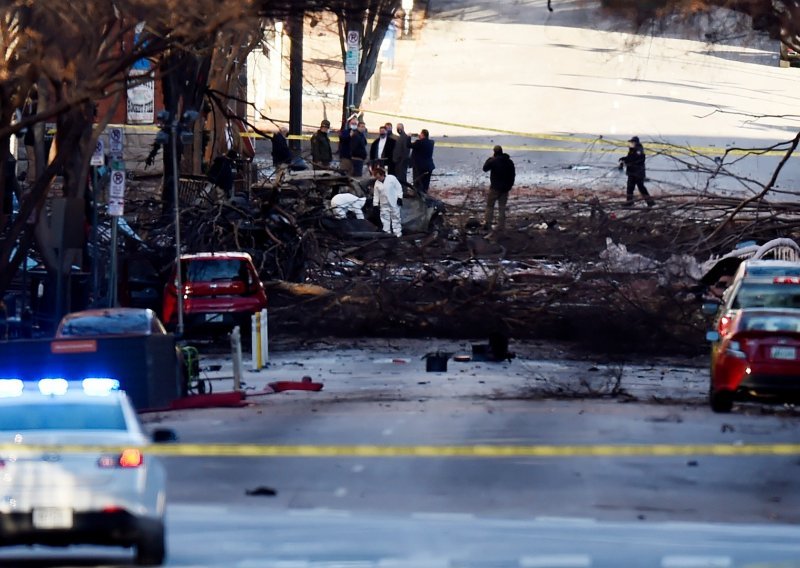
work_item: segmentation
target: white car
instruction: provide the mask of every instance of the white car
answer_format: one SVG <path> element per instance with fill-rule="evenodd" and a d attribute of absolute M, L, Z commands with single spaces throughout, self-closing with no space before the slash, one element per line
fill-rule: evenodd
<path fill-rule="evenodd" d="M 158 459 L 142 451 L 150 443 L 126 394 L 118 389 L 118 381 L 107 378 L 90 378 L 75 382 L 57 378 L 48 378 L 35 382 L 24 382 L 18 379 L 0 379 L 0 546 L 39 544 L 57 546 L 84 544 L 135 547 L 135 560 L 138 565 L 161 565 L 165 558 L 165 471 Z M 159 430 L 153 434 L 153 441 L 173 441 L 176 435 L 170 430 Z M 85 446 L 103 446 L 89 452 Z"/>

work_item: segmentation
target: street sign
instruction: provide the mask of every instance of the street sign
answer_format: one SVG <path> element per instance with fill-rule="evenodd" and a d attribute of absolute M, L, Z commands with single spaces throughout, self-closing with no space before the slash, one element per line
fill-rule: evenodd
<path fill-rule="evenodd" d="M 117 217 L 123 215 L 124 207 L 124 202 L 126 179 L 126 173 L 124 167 L 124 162 L 116 160 L 112 163 L 112 170 L 109 188 L 108 215 Z"/>
<path fill-rule="evenodd" d="M 360 32 L 356 30 L 347 31 L 347 47 L 345 59 L 345 79 L 347 83 L 358 83 L 358 69 L 360 57 Z"/>
<path fill-rule="evenodd" d="M 124 130 L 120 127 L 113 127 L 109 129 L 109 151 L 112 157 L 122 157 L 124 145 Z"/>
<path fill-rule="evenodd" d="M 90 163 L 91 166 L 103 166 L 105 162 L 104 149 L 104 143 L 102 139 L 98 139 L 96 146 L 91 158 Z"/>

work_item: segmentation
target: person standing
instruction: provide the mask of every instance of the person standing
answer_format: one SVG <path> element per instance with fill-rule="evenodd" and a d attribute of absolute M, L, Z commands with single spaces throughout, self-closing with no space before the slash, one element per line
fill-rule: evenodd
<path fill-rule="evenodd" d="M 332 160 L 332 152 L 328 133 L 331 123 L 327 120 L 322 120 L 320 127 L 311 137 L 311 148 L 312 160 L 314 167 L 328 168 Z"/>
<path fill-rule="evenodd" d="M 339 146 L 340 168 L 347 176 L 353 176 L 353 166 L 351 144 L 352 133 L 357 130 L 358 122 L 355 113 L 347 120 L 339 134 Z"/>
<path fill-rule="evenodd" d="M 379 137 L 374 140 L 370 147 L 370 161 L 371 167 L 377 166 L 384 167 L 389 175 L 395 175 L 395 170 L 392 158 L 396 142 L 389 134 L 386 126 L 381 126 L 379 132 Z"/>
<path fill-rule="evenodd" d="M 292 158 L 292 154 L 289 148 L 286 136 L 288 133 L 288 128 L 285 126 L 281 126 L 277 132 L 272 137 L 272 152 L 273 164 L 276 168 L 282 165 L 287 165 L 291 163 Z"/>
<path fill-rule="evenodd" d="M 645 159 L 646 159 L 644 149 L 637 135 L 628 140 L 629 146 L 628 154 L 619 159 L 619 169 L 626 167 L 627 180 L 626 199 L 625 206 L 632 206 L 634 202 L 633 197 L 634 188 L 637 187 L 642 196 L 646 199 L 648 207 L 652 207 L 654 203 L 644 184 L 646 178 Z"/>
<path fill-rule="evenodd" d="M 397 123 L 397 131 L 394 148 L 392 156 L 392 162 L 394 170 L 394 174 L 403 187 L 408 184 L 407 173 L 409 162 L 411 139 L 405 131 L 403 123 Z"/>
<path fill-rule="evenodd" d="M 412 152 L 411 156 L 414 184 L 415 188 L 424 193 L 428 192 L 431 176 L 435 166 L 433 161 L 434 141 L 430 139 L 428 130 L 423 128 L 418 135 L 418 139 L 411 143 Z"/>
<path fill-rule="evenodd" d="M 374 186 L 374 192 L 373 205 L 380 207 L 380 215 L 383 232 L 393 234 L 397 237 L 402 237 L 401 216 L 402 198 L 403 192 L 400 183 L 395 176 L 387 174 L 383 168 L 378 167 L 373 170 L 376 180 Z"/>
<path fill-rule="evenodd" d="M 350 146 L 353 164 L 353 177 L 362 177 L 364 162 L 368 159 L 367 141 L 366 134 L 367 136 L 366 126 L 363 121 L 358 121 L 356 131 L 351 131 Z"/>
<path fill-rule="evenodd" d="M 483 167 L 483 172 L 490 172 L 490 189 L 487 197 L 484 226 L 484 230 L 491 230 L 494 214 L 495 203 L 499 204 L 498 221 L 498 230 L 502 232 L 505 228 L 507 199 L 515 181 L 515 166 L 509 155 L 505 153 L 499 144 L 493 147 L 493 156 L 487 159 Z"/>

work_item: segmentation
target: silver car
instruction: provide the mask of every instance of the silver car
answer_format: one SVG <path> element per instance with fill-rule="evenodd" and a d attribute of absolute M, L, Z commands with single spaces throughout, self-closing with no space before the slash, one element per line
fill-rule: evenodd
<path fill-rule="evenodd" d="M 145 434 L 130 401 L 114 379 L 97 377 L 75 382 L 57 378 L 46 378 L 36 382 L 24 382 L 18 379 L 0 379 L 0 545 L 6 546 L 35 544 L 61 546 L 78 544 L 115 545 L 135 548 L 135 559 L 138 565 L 161 565 L 165 558 L 165 471 L 159 460 L 143 451 L 150 441 Z M 160 430 L 154 434 L 154 441 L 175 440 L 174 431 Z"/>

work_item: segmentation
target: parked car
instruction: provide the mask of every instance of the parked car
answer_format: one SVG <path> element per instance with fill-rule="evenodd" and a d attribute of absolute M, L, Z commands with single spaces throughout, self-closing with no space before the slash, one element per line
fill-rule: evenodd
<path fill-rule="evenodd" d="M 228 252 L 212 253 L 181 255 L 181 276 L 183 291 L 183 314 L 185 331 L 199 333 L 216 329 L 231 329 L 238 324 L 245 334 L 250 328 L 250 315 L 268 307 L 266 294 L 250 255 L 242 252 Z M 168 328 L 175 328 L 178 318 L 176 268 L 174 268 L 165 288 L 162 317 Z"/>
<path fill-rule="evenodd" d="M 783 309 L 756 308 L 739 310 L 722 332 L 710 331 L 707 338 L 719 344 L 712 357 L 709 402 L 714 412 L 729 412 L 736 400 L 769 400 L 781 402 L 795 402 L 800 400 L 800 309 Z"/>
<path fill-rule="evenodd" d="M 166 553 L 165 526 L 166 487 L 165 471 L 159 459 L 144 449 L 150 442 L 175 441 L 175 432 L 160 430 L 147 437 L 125 392 L 117 390 L 118 382 L 107 378 L 90 378 L 74 382 L 54 377 L 31 383 L 15 379 L 0 379 L 0 444 L 5 445 L 0 454 L 0 546 L 29 545 L 67 546 L 84 544 L 135 547 L 135 562 L 140 565 L 162 565 Z M 113 447 L 119 450 L 90 450 L 74 453 L 51 449 L 63 444 Z M 46 450 L 36 448 L 43 445 L 49 446 Z"/>
<path fill-rule="evenodd" d="M 716 314 L 714 325 L 717 331 L 722 332 L 724 327 L 732 320 L 738 310 L 746 308 L 767 307 L 782 307 L 789 308 L 800 307 L 800 262 L 772 260 L 746 260 L 740 263 L 732 279 L 722 294 L 721 304 L 707 304 L 707 313 Z"/>
<path fill-rule="evenodd" d="M 55 338 L 83 337 L 116 336 L 165 335 L 167 331 L 155 313 L 151 309 L 129 308 L 108 308 L 79 311 L 65 315 L 59 324 L 55 334 Z"/>

